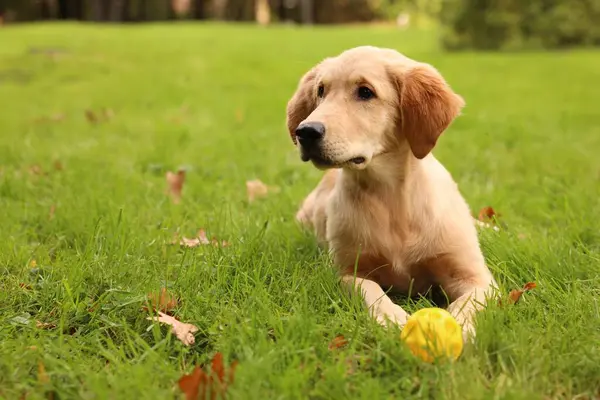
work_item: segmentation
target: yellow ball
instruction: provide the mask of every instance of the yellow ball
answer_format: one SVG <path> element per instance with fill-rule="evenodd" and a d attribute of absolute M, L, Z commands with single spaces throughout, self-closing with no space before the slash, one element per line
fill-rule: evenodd
<path fill-rule="evenodd" d="M 438 308 L 426 308 L 418 311 L 411 315 L 401 333 L 401 338 L 406 344 L 414 355 L 426 362 L 432 362 L 437 359 L 447 359 L 456 360 L 462 352 L 463 348 L 462 331 L 460 326 L 451 314 L 445 310 Z"/>

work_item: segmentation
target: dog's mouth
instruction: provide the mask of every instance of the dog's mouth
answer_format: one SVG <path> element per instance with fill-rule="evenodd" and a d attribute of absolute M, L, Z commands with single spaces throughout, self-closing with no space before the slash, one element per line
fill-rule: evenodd
<path fill-rule="evenodd" d="M 302 161 L 306 162 L 311 161 L 316 167 L 320 169 L 349 167 L 352 168 L 360 168 L 366 166 L 367 162 L 367 157 L 361 156 L 353 157 L 341 162 L 336 160 L 333 160 L 327 157 L 323 157 L 322 155 L 308 154 L 302 154 L 301 157 Z"/>
<path fill-rule="evenodd" d="M 350 159 L 348 162 L 356 165 L 360 165 L 366 163 L 366 158 L 361 156 L 357 157 L 355 157 Z"/>
<path fill-rule="evenodd" d="M 301 160 L 305 162 L 311 161 L 318 169 L 339 168 L 364 169 L 370 160 L 370 158 L 366 155 L 355 155 L 352 157 L 341 159 L 338 157 L 334 157 L 324 152 L 319 148 L 306 148 L 299 145 Z"/>

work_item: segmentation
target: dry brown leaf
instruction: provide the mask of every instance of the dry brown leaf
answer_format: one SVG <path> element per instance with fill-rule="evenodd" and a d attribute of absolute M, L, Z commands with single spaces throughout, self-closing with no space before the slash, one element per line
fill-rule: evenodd
<path fill-rule="evenodd" d="M 113 118 L 115 114 L 113 110 L 110 108 L 104 108 L 103 111 L 103 115 L 106 120 L 109 120 Z"/>
<path fill-rule="evenodd" d="M 502 215 L 498 213 L 491 207 L 489 206 L 485 207 L 484 207 L 479 211 L 478 220 L 484 222 L 488 222 L 495 223 L 496 218 L 498 218 Z"/>
<path fill-rule="evenodd" d="M 65 115 L 61 113 L 56 113 L 49 116 L 43 116 L 35 119 L 34 122 L 37 123 L 59 122 L 65 119 Z"/>
<path fill-rule="evenodd" d="M 192 324 L 184 323 L 162 312 L 158 311 L 158 317 L 149 317 L 146 319 L 155 321 L 169 325 L 172 327 L 172 331 L 181 342 L 188 346 L 195 343 L 195 339 L 193 333 L 198 332 L 198 328 Z"/>
<path fill-rule="evenodd" d="M 178 301 L 176 297 L 171 295 L 167 292 L 166 288 L 162 287 L 159 294 L 155 293 L 149 293 L 148 298 L 153 309 L 169 314 L 172 310 L 176 308 L 178 304 Z M 147 311 L 147 307 L 142 307 Z"/>
<path fill-rule="evenodd" d="M 185 170 L 180 169 L 178 172 L 174 173 L 169 170 L 166 174 L 166 179 L 168 187 L 167 192 L 172 198 L 173 202 L 177 204 L 181 201 L 182 191 L 185 180 L 186 174 Z"/>
<path fill-rule="evenodd" d="M 348 345 L 348 340 L 342 335 L 338 335 L 330 342 L 328 346 L 329 350 L 335 350 L 344 347 L 347 343 Z"/>
<path fill-rule="evenodd" d="M 211 367 L 210 374 L 206 373 L 201 367 L 196 366 L 190 375 L 183 375 L 178 382 L 179 387 L 185 395 L 187 400 L 205 399 L 207 394 L 210 394 L 210 399 L 224 398 L 226 393 L 227 387 L 234 382 L 234 377 L 235 369 L 237 365 L 237 360 L 230 365 L 229 370 L 228 379 L 225 380 L 226 371 L 223 362 L 223 357 L 221 353 L 216 353 L 211 362 Z"/>
<path fill-rule="evenodd" d="M 32 175 L 36 175 L 38 176 L 45 175 L 45 173 L 39 164 L 35 164 L 33 165 L 32 165 L 28 168 L 28 172 Z"/>
<path fill-rule="evenodd" d="M 47 373 L 44 365 L 42 361 L 38 361 L 38 372 L 37 377 L 39 382 L 43 384 L 46 384 L 50 382 L 50 380 Z"/>
<path fill-rule="evenodd" d="M 184 247 L 187 247 L 192 248 L 200 246 L 202 244 L 201 241 L 198 237 L 189 239 L 191 238 L 182 237 L 179 244 Z"/>
<path fill-rule="evenodd" d="M 92 110 L 88 109 L 86 110 L 85 111 L 85 116 L 89 123 L 95 124 L 99 122 L 99 120 L 96 114 Z"/>
<path fill-rule="evenodd" d="M 217 239 L 213 238 L 209 240 L 204 229 L 200 229 L 197 234 L 195 238 L 190 238 L 182 237 L 179 241 L 176 237 L 173 243 L 174 244 L 180 243 L 178 244 L 182 246 L 192 248 L 197 247 L 201 245 L 209 245 L 225 247 L 229 245 L 228 241 L 223 241 L 219 242 Z"/>
<path fill-rule="evenodd" d="M 210 244 L 214 246 L 219 246 L 225 247 L 229 245 L 230 244 L 226 241 L 221 241 L 219 244 L 219 241 L 215 238 L 213 236 L 213 238 L 209 240 L 204 229 L 200 229 L 198 232 L 197 236 L 201 243 L 202 244 Z"/>
<path fill-rule="evenodd" d="M 42 322 L 38 320 L 36 322 L 36 326 L 38 329 L 49 330 L 56 328 L 56 326 L 55 324 Z"/>
<path fill-rule="evenodd" d="M 279 188 L 275 186 L 268 186 L 261 181 L 257 179 L 251 180 L 246 182 L 247 193 L 249 202 L 251 202 L 259 198 L 266 197 L 269 192 L 278 192 Z"/>
<path fill-rule="evenodd" d="M 510 291 L 509 297 L 510 303 L 515 304 L 518 302 L 524 293 L 533 289 L 537 287 L 537 284 L 534 282 L 529 282 L 524 285 L 522 289 L 514 290 Z"/>
<path fill-rule="evenodd" d="M 23 283 L 19 283 L 19 287 L 24 289 L 27 290 L 32 290 L 32 287 L 28 284 Z"/>
<path fill-rule="evenodd" d="M 43 385 L 47 385 L 50 383 L 50 379 L 47 373 L 44 365 L 41 360 L 39 361 L 38 362 L 38 372 L 37 374 L 38 382 Z M 45 393 L 45 397 L 49 400 L 54 400 L 55 396 L 55 392 L 53 391 L 46 391 Z"/>
<path fill-rule="evenodd" d="M 192 373 L 188 375 L 184 375 L 179 379 L 178 384 L 181 391 L 185 394 L 186 400 L 206 399 L 206 389 L 208 380 L 208 376 L 204 372 L 199 366 L 196 366 L 192 372 Z M 202 390 L 201 396 L 199 397 L 200 392 L 201 388 Z"/>

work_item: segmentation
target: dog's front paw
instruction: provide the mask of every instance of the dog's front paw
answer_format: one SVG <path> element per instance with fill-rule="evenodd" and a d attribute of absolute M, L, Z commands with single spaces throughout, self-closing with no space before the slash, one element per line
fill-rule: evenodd
<path fill-rule="evenodd" d="M 375 315 L 377 322 L 383 326 L 387 327 L 391 324 L 398 326 L 399 328 L 403 328 L 407 321 L 409 316 L 410 315 L 399 306 L 394 305 L 385 308 L 384 310 L 380 309 Z"/>
<path fill-rule="evenodd" d="M 476 333 L 475 327 L 472 322 L 466 322 L 462 324 L 462 331 L 463 343 L 466 344 L 470 341 L 471 343 L 475 341 Z"/>

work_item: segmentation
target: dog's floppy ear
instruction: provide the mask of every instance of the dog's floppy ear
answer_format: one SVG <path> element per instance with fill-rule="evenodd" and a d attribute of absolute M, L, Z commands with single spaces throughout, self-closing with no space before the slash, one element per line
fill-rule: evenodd
<path fill-rule="evenodd" d="M 459 114 L 464 104 L 464 100 L 452 90 L 437 70 L 426 64 L 417 64 L 401 71 L 393 72 L 400 96 L 400 111 L 401 119 L 398 124 L 398 128 L 401 134 L 405 136 L 415 157 L 421 159 L 428 155 L 434 147 L 439 137 L 443 132 Z"/>
<path fill-rule="evenodd" d="M 300 81 L 296 91 L 287 104 L 287 125 L 289 133 L 295 145 L 296 143 L 296 138 L 295 131 L 299 124 L 309 116 L 313 112 L 316 107 L 316 92 L 314 86 L 317 73 L 317 67 L 314 67 L 303 76 Z"/>

